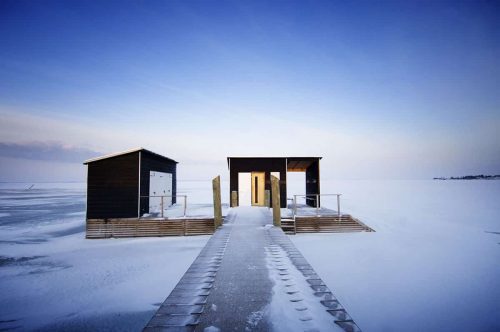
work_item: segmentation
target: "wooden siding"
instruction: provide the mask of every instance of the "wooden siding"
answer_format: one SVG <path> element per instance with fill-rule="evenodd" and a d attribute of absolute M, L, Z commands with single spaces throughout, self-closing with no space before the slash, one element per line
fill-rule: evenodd
<path fill-rule="evenodd" d="M 351 215 L 342 215 L 340 219 L 336 216 L 323 216 L 319 217 L 313 216 L 295 217 L 295 233 L 325 233 L 348 232 L 359 232 L 366 231 L 370 232 L 375 231 Z"/>
<path fill-rule="evenodd" d="M 319 159 L 306 168 L 306 195 L 316 194 L 320 194 L 320 178 Z M 316 197 L 309 196 L 305 203 L 310 206 L 315 207 L 320 202 L 316 202 Z"/>
<path fill-rule="evenodd" d="M 87 195 L 87 218 L 120 218 L 137 217 L 138 207 L 138 191 L 139 153 L 136 152 L 128 154 L 122 155 L 107 159 L 96 161 L 88 164 Z"/>
<path fill-rule="evenodd" d="M 280 199 L 281 207 L 286 207 L 287 202 L 286 199 L 286 158 L 248 158 L 230 158 L 230 186 L 229 195 L 233 191 L 238 191 L 239 184 L 238 181 L 238 172 L 265 172 L 265 190 L 271 191 L 271 172 L 280 172 Z M 271 201 L 272 197 L 270 197 Z"/>
<path fill-rule="evenodd" d="M 167 159 L 155 154 L 150 153 L 147 151 L 141 151 L 141 176 L 140 183 L 141 187 L 140 192 L 141 196 L 148 196 L 149 194 L 150 171 L 154 171 L 168 173 L 172 173 L 172 195 L 176 195 L 177 191 L 176 180 L 176 168 L 177 164 L 175 161 Z M 141 205 L 140 210 L 142 215 L 145 213 L 149 213 L 149 198 L 141 198 Z M 172 203 L 176 204 L 176 199 L 174 196 L 172 199 Z"/>
<path fill-rule="evenodd" d="M 88 219 L 86 225 L 86 238 L 91 239 L 130 237 L 155 237 L 172 236 L 195 235 L 209 235 L 214 233 L 215 229 L 214 218 L 194 219 L 173 219 L 165 220 L 128 218 L 130 219 Z"/>

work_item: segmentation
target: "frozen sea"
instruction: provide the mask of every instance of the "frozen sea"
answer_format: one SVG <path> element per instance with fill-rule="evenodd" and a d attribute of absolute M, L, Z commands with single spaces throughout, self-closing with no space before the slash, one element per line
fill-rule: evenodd
<path fill-rule="evenodd" d="M 303 234 L 290 237 L 364 331 L 500 331 L 500 181 L 328 181 L 322 180 L 322 193 L 342 193 L 341 211 L 353 215 L 375 229 L 376 233 L 327 234 Z M 207 241 L 208 236 L 194 237 L 89 240 L 84 239 L 85 183 L 39 184 L 23 184 L 1 183 L 0 188 L 0 329 L 37 330 L 96 330 L 136 331 L 141 329 L 174 286 Z M 187 194 L 189 203 L 211 203 L 211 182 L 184 181 L 179 183 L 179 193 Z M 303 179 L 289 178 L 289 195 L 303 193 Z M 324 206 L 336 208 L 334 198 L 325 198 L 322 202 Z M 223 192 L 227 192 L 227 182 L 223 182 Z M 227 204 L 228 195 L 222 195 Z"/>
<path fill-rule="evenodd" d="M 0 186 L 0 330 L 75 331 L 140 331 L 167 296 L 204 246 L 210 236 L 155 238 L 85 240 L 85 183 L 35 184 L 30 190 L 31 184 L 2 184 Z"/>
<path fill-rule="evenodd" d="M 322 183 L 322 192 L 341 192 L 343 210 L 353 215 L 375 229 L 375 233 L 325 234 L 304 234 L 292 237 L 292 241 L 309 261 L 364 331 L 500 331 L 500 181 L 431 181 L 335 181 Z"/>

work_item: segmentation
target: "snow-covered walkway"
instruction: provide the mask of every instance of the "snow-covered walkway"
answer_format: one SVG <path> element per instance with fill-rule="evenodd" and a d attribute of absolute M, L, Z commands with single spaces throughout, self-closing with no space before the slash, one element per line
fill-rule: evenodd
<path fill-rule="evenodd" d="M 248 207 L 239 207 L 231 210 L 224 225 L 217 231 L 151 320 L 145 330 L 206 331 L 340 331 L 358 331 L 358 328 L 313 269 L 281 229 L 272 226 L 271 212 L 266 208 Z"/>

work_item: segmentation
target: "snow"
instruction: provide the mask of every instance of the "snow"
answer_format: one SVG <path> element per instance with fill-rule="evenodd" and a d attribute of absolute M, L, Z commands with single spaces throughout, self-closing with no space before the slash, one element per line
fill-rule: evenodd
<path fill-rule="evenodd" d="M 212 326 L 208 326 L 210 327 L 206 327 L 204 330 L 204 332 L 220 332 L 220 329 L 216 327 Z"/>
<path fill-rule="evenodd" d="M 340 327 L 335 324 L 333 318 L 326 310 L 317 297 L 315 297 L 314 292 L 301 273 L 295 266 L 282 248 L 277 245 L 273 245 L 266 249 L 266 260 L 270 278 L 273 282 L 273 294 L 271 302 L 267 309 L 269 317 L 269 321 L 273 324 L 273 331 L 279 332 L 326 331 L 343 331 Z M 286 275 L 279 273 L 286 270 Z"/>
<path fill-rule="evenodd" d="M 375 233 L 324 234 L 303 234 L 289 237 L 363 330 L 372 331 L 487 331 L 500 330 L 500 283 L 500 235 L 492 232 L 500 232 L 500 182 L 492 181 L 322 181 L 322 192 L 341 192 L 344 211 L 351 214 L 376 230 Z"/>
<path fill-rule="evenodd" d="M 85 191 L 44 184 L 45 189 L 25 190 L 24 186 L 13 185 L 9 190 L 4 183 L 0 192 L 0 211 L 11 216 L 0 218 L 0 309 L 0 329 L 18 328 L 22 330 L 101 330 L 134 331 L 142 329 L 160 304 L 167 296 L 206 243 L 210 236 L 124 239 L 86 240 L 84 230 Z"/>
<path fill-rule="evenodd" d="M 247 318 L 247 322 L 248 326 L 250 326 L 251 329 L 255 329 L 264 316 L 265 314 L 265 310 L 261 310 L 263 311 L 256 311 L 251 313 Z"/>
<path fill-rule="evenodd" d="M 208 237 L 161 238 L 143 239 L 85 240 L 80 232 L 72 235 L 50 240 L 42 243 L 2 246 L 2 255 L 9 257 L 38 257 L 23 262 L 7 264 L 0 269 L 0 307 L 3 308 L 0 315 L 2 321 L 17 319 L 16 325 L 21 325 L 23 329 L 31 329 L 48 328 L 52 322 L 58 322 L 54 327 L 75 327 L 75 321 L 105 318 L 113 322 L 115 330 L 136 330 L 142 328 L 147 322 L 156 308 L 155 304 L 163 301 L 202 248 Z M 141 318 L 134 315 L 127 319 L 128 313 L 133 314 L 142 313 Z"/>

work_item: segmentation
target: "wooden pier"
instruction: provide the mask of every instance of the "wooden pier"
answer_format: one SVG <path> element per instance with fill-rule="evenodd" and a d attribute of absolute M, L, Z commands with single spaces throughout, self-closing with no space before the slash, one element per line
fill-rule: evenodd
<path fill-rule="evenodd" d="M 267 227 L 273 220 L 270 211 L 264 207 L 236 207 L 230 211 L 223 226 L 219 227 L 195 260 L 144 328 L 143 332 L 166 331 L 270 331 L 277 327 L 281 330 L 361 332 L 360 328 L 311 265 L 279 227 Z"/>

